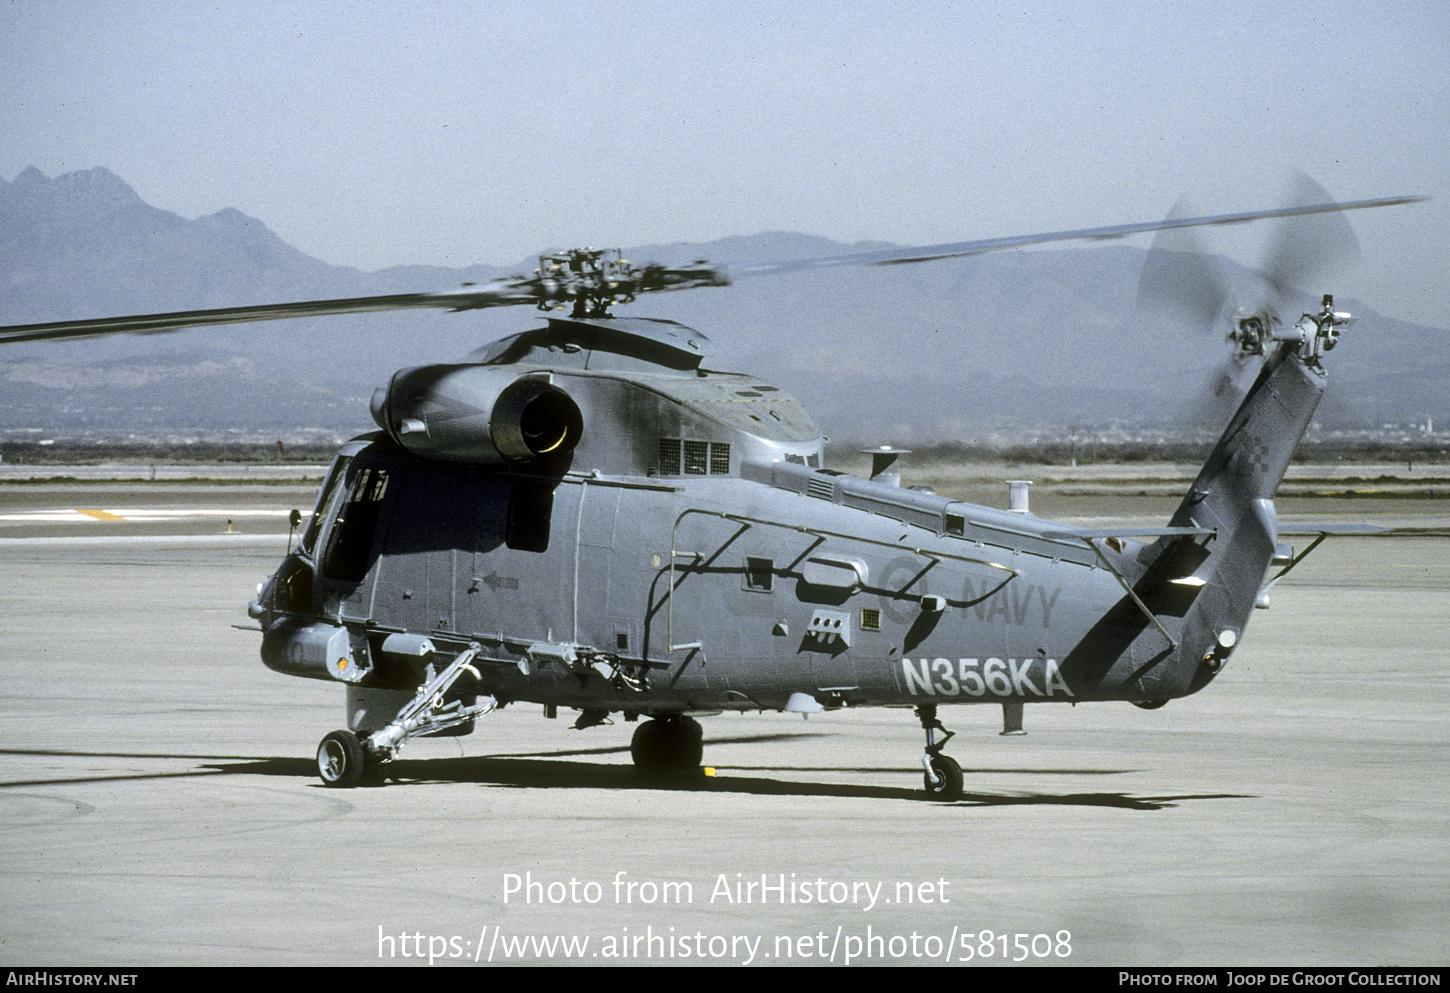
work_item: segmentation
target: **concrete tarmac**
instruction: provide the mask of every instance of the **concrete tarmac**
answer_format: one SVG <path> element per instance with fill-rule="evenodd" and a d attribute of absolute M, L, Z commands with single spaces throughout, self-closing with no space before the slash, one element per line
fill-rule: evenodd
<path fill-rule="evenodd" d="M 716 774 L 662 785 L 633 775 L 627 723 L 578 732 L 526 705 L 485 717 L 472 737 L 410 742 L 387 786 L 335 792 L 319 785 L 312 756 L 322 734 L 343 724 L 341 688 L 266 671 L 243 607 L 286 548 L 286 517 L 254 515 L 229 536 L 217 519 L 0 525 L 0 961 L 7 965 L 742 964 L 1303 965 L 1443 965 L 1450 914 L 1450 549 L 1442 538 L 1332 540 L 1280 583 L 1226 670 L 1206 692 L 1149 713 L 1124 704 L 1027 707 L 1025 737 L 1001 737 L 997 706 L 944 710 L 968 784 L 965 799 L 948 804 L 921 801 L 920 728 L 908 710 L 705 718 L 706 760 Z M 303 504 L 290 492 L 209 496 L 206 507 L 260 510 Z"/>

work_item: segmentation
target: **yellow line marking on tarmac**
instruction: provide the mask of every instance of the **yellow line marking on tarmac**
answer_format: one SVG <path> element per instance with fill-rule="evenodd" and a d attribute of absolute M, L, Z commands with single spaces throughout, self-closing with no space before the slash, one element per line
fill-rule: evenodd
<path fill-rule="evenodd" d="M 125 520 L 124 517 L 98 509 L 90 509 L 76 508 L 76 512 L 82 514 L 86 515 L 98 520 L 112 520 L 116 521 Z"/>
<path fill-rule="evenodd" d="M 35 523 L 73 525 L 120 522 L 143 525 L 181 522 L 216 523 L 285 518 L 287 510 L 256 509 L 172 508 L 135 508 L 117 507 L 107 510 L 93 508 L 32 510 L 15 513 L 0 513 L 0 529 L 19 523 Z"/>

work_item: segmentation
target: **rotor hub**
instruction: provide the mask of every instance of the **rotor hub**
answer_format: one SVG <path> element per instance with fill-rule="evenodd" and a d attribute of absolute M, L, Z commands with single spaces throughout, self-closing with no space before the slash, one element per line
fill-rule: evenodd
<path fill-rule="evenodd" d="M 707 286 L 727 286 L 728 280 L 721 271 L 702 262 L 674 269 L 653 263 L 637 269 L 623 257 L 619 249 L 602 250 L 583 248 L 560 253 L 541 255 L 534 279 L 530 281 L 540 310 L 559 310 L 572 303 L 571 317 L 580 319 L 609 317 L 610 306 L 632 302 L 640 292 Z"/>
<path fill-rule="evenodd" d="M 1240 357 L 1263 355 L 1267 342 L 1274 341 L 1297 345 L 1301 355 L 1307 362 L 1316 363 L 1324 353 L 1332 350 L 1337 344 L 1341 329 L 1354 323 L 1354 317 L 1347 312 L 1334 310 L 1332 294 L 1325 294 L 1322 299 L 1321 309 L 1315 313 L 1305 313 L 1292 328 L 1281 330 L 1278 318 L 1269 310 L 1254 314 L 1236 317 L 1228 337 Z"/>

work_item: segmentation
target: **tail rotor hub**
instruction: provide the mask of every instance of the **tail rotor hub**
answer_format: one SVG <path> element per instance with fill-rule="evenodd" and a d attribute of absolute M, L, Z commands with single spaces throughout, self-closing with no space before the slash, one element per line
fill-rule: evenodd
<path fill-rule="evenodd" d="M 1255 356 L 1263 354 L 1265 342 L 1273 337 L 1272 331 L 1277 319 L 1270 313 L 1265 312 L 1244 316 L 1236 316 L 1227 339 L 1235 346 L 1238 356 Z"/>

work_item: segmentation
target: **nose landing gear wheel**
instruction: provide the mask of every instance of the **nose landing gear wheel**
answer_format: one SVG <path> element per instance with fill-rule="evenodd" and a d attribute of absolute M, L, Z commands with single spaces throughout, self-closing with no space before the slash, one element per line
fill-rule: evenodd
<path fill-rule="evenodd" d="M 319 776 L 325 786 L 335 788 L 353 788 L 362 781 L 367 765 L 366 751 L 355 733 L 349 730 L 337 730 L 326 735 L 319 744 L 317 755 Z"/>

